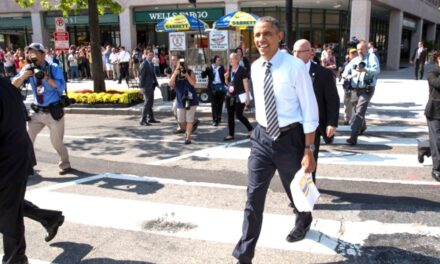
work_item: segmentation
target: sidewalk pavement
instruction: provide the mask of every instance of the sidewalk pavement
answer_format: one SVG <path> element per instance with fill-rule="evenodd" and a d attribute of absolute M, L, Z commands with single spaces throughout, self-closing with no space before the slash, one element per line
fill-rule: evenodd
<path fill-rule="evenodd" d="M 143 102 L 129 107 L 103 107 L 97 106 L 83 107 L 76 105 L 65 108 L 65 113 L 80 114 L 95 114 L 118 115 L 140 115 L 143 108 Z M 380 89 L 386 88 L 386 86 L 396 82 L 397 81 L 414 80 L 414 68 L 410 65 L 405 65 L 402 69 L 395 71 L 382 71 L 379 78 Z M 167 115 L 172 115 L 172 101 L 164 101 L 160 89 L 156 87 L 155 94 L 155 99 L 153 107 L 153 111 L 158 114 Z M 85 80 L 81 81 L 71 81 L 67 83 L 67 87 L 68 91 L 84 90 L 87 89 L 93 90 L 93 81 L 89 80 Z M 107 90 L 111 89 L 116 90 L 122 90 L 129 89 L 127 84 L 123 81 L 120 85 L 115 81 L 109 80 L 105 81 Z M 197 114 L 200 116 L 211 116 L 211 107 L 210 103 L 200 103 L 197 109 Z M 421 80 L 417 81 L 416 85 L 424 86 L 426 81 L 426 77 L 429 71 L 433 68 L 433 64 L 425 65 L 425 81 Z M 167 83 L 169 79 L 165 77 L 159 77 L 158 79 L 159 85 L 163 83 Z M 25 103 L 28 108 L 32 100 L 32 94 L 29 93 Z M 337 84 L 340 97 L 342 93 L 342 82 L 338 82 Z M 251 113 L 255 110 L 252 108 Z M 226 112 L 225 107 L 223 112 Z"/>

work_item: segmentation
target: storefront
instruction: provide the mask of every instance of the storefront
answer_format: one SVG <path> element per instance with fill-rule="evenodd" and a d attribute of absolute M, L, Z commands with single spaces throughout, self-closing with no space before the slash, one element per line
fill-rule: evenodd
<path fill-rule="evenodd" d="M 70 44 L 80 45 L 83 44 L 88 44 L 90 41 L 90 34 L 88 16 L 87 14 L 80 14 L 75 16 L 70 16 L 65 18 L 66 24 L 66 29 L 69 33 L 70 40 Z M 119 46 L 121 43 L 120 35 L 119 16 L 116 14 L 105 14 L 99 17 L 99 21 L 101 36 L 101 45 L 110 44 L 114 46 Z M 52 12 L 46 15 L 44 19 L 45 27 L 49 32 L 53 32 L 55 29 L 54 18 L 62 15 Z M 53 39 L 51 39 L 51 43 L 53 43 Z"/>
<path fill-rule="evenodd" d="M 335 54 L 339 54 L 339 58 L 343 58 L 344 54 L 344 50 L 338 47 L 344 47 L 347 41 L 348 27 L 349 23 L 347 11 L 316 9 L 308 9 L 294 8 L 292 14 L 292 20 L 293 22 L 291 35 L 292 37 L 292 44 L 296 40 L 305 38 L 309 40 L 314 48 L 316 48 L 319 52 L 323 44 L 333 44 L 335 48 Z M 285 32 L 285 7 L 276 6 L 274 7 L 250 7 L 242 8 L 243 11 L 252 13 L 258 16 L 271 16 L 277 18 L 281 24 L 281 30 Z M 247 57 L 256 58 L 258 55 L 253 45 L 251 36 L 252 32 L 248 31 L 243 31 L 244 39 L 246 48 L 252 47 Z"/>
<path fill-rule="evenodd" d="M 32 30 L 32 24 L 30 16 L 16 16 L 12 17 L 0 17 L 0 47 L 4 48 L 7 47 L 13 47 L 14 49 L 27 46 L 31 42 Z"/>
<path fill-rule="evenodd" d="M 168 33 L 159 33 L 155 31 L 155 25 L 159 22 L 167 18 L 175 15 L 179 13 L 184 13 L 198 18 L 209 24 L 210 28 L 214 21 L 224 15 L 224 8 L 209 8 L 187 9 L 157 9 L 152 10 L 143 7 L 134 9 L 134 22 L 136 26 L 137 39 L 137 43 L 146 46 L 154 45 L 158 47 L 166 49 L 169 45 L 168 41 Z"/>

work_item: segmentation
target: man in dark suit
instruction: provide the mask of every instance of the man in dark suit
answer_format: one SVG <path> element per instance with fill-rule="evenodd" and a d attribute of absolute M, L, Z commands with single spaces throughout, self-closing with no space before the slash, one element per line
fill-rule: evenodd
<path fill-rule="evenodd" d="M 64 220 L 64 215 L 59 211 L 41 209 L 24 199 L 28 175 L 33 174 L 33 167 L 36 163 L 33 146 L 26 129 L 26 115 L 21 95 L 18 89 L 12 85 L 8 79 L 0 78 L 0 187 L 0 232 L 3 236 L 3 246 L 4 254 L 2 263 L 29 263 L 25 254 L 26 248 L 23 216 L 28 217 L 39 222 L 46 228 L 47 234 L 45 239 L 47 242 L 53 239 Z"/>
<path fill-rule="evenodd" d="M 418 80 L 419 78 L 419 72 L 420 74 L 420 79 L 423 79 L 424 70 L 424 66 L 427 62 L 427 50 L 424 46 L 423 42 L 421 40 L 418 44 L 418 48 L 414 50 L 414 52 L 410 61 L 411 65 L 414 61 L 415 67 L 415 79 Z"/>
<path fill-rule="evenodd" d="M 140 121 L 140 125 L 147 126 L 151 125 L 151 123 L 161 123 L 154 118 L 153 109 L 152 109 L 154 101 L 154 89 L 158 86 L 158 82 L 155 74 L 153 66 L 152 61 L 154 54 L 152 50 L 147 50 L 147 56 L 146 60 L 144 60 L 140 66 L 139 80 L 139 84 L 144 97 L 144 107 L 142 113 L 142 117 Z"/>
<path fill-rule="evenodd" d="M 211 104 L 213 123 L 214 126 L 218 126 L 221 121 L 222 114 L 223 108 L 223 104 L 225 97 L 226 92 L 225 85 L 225 70 L 223 65 L 221 65 L 221 58 L 217 55 L 213 57 L 211 66 L 206 66 L 204 71 L 201 74 L 202 78 L 206 78 L 208 75 L 208 93 L 211 99 Z"/>
<path fill-rule="evenodd" d="M 338 123 L 340 100 L 337 90 L 335 78 L 331 71 L 319 65 L 312 61 L 315 55 L 312 51 L 311 46 L 309 41 L 305 39 L 300 39 L 294 45 L 294 55 L 300 59 L 305 63 L 311 77 L 315 94 L 317 100 L 319 112 L 319 126 L 315 133 L 315 147 L 314 154 L 315 160 L 317 163 L 320 144 L 321 135 L 326 143 L 332 143 Z M 316 168 L 312 174 L 313 180 L 315 183 Z"/>

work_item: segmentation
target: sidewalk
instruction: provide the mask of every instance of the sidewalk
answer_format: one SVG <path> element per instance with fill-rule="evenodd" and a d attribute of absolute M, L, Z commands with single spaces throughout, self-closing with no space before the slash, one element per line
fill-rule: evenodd
<path fill-rule="evenodd" d="M 418 86 L 422 87 L 427 86 L 426 77 L 429 72 L 434 66 L 433 64 L 425 65 L 425 80 L 421 80 L 412 82 L 414 79 L 414 68 L 410 65 L 397 71 L 382 71 L 378 80 L 381 89 L 394 86 L 399 82 L 406 81 L 411 82 L 411 86 Z M 143 103 L 140 103 L 133 106 L 127 107 L 81 107 L 73 105 L 73 106 L 65 108 L 66 113 L 79 114 L 95 114 L 118 115 L 140 115 L 143 108 Z M 153 107 L 153 111 L 158 114 L 168 115 L 172 115 L 172 101 L 163 101 L 160 89 L 156 88 L 155 93 L 155 99 Z M 84 90 L 86 89 L 93 90 L 93 83 L 90 79 L 83 81 L 71 81 L 67 83 L 67 87 L 68 91 Z M 105 81 L 107 90 L 111 89 L 116 90 L 123 90 L 128 89 L 127 83 L 123 82 L 119 84 L 115 81 L 107 80 Z M 200 116 L 211 116 L 211 107 L 210 103 L 200 103 L 197 109 L 197 114 Z M 32 94 L 29 92 L 25 103 L 28 108 L 32 100 Z M 165 77 L 159 77 L 158 79 L 159 85 L 163 83 L 167 83 L 169 79 Z M 342 82 L 338 82 L 337 85 L 341 97 L 342 95 Z M 415 97 L 418 93 L 415 88 L 414 93 Z M 226 109 L 223 110 L 226 114 Z"/>

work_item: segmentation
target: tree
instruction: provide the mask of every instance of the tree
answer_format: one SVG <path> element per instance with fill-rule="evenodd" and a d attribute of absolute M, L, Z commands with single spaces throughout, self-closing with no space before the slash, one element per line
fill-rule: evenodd
<path fill-rule="evenodd" d="M 88 9 L 88 13 L 90 34 L 90 41 L 92 57 L 93 62 L 92 66 L 94 85 L 94 92 L 105 92 L 105 86 L 100 46 L 99 15 L 103 14 L 108 7 L 113 13 L 120 13 L 122 9 L 121 5 L 114 0 L 58 0 L 56 4 L 52 4 L 50 0 L 40 0 L 40 5 L 47 10 L 56 9 L 62 11 L 64 17 L 70 16 L 73 12 L 77 12 L 82 9 Z M 30 8 L 35 4 L 35 0 L 15 0 L 22 8 Z"/>

